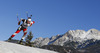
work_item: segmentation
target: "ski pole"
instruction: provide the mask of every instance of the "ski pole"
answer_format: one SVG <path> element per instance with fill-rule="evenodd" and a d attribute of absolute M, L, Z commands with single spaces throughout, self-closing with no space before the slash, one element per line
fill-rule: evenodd
<path fill-rule="evenodd" d="M 26 11 L 27 17 L 28 19 L 28 11 Z"/>
<path fill-rule="evenodd" d="M 27 17 L 28 18 L 29 18 L 28 15 L 28 11 L 26 11 Z M 32 17 L 32 15 L 29 16 Z"/>
<path fill-rule="evenodd" d="M 17 15 L 17 21 L 19 21 L 18 14 Z"/>

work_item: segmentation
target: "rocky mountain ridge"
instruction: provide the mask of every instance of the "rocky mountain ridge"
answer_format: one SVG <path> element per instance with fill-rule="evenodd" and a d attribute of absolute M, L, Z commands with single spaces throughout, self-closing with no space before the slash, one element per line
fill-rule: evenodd
<path fill-rule="evenodd" d="M 38 47 L 41 47 L 45 45 L 58 45 L 63 46 L 66 44 L 64 43 L 74 42 L 78 42 L 78 46 L 79 44 L 83 44 L 85 41 L 93 39 L 93 41 L 100 40 L 100 31 L 95 29 L 91 29 L 87 31 L 81 30 L 70 30 L 64 34 L 62 35 L 59 34 L 55 36 L 53 36 L 50 38 L 44 38 L 40 37 L 36 39 L 33 41 L 31 41 L 36 43 L 34 45 Z"/>

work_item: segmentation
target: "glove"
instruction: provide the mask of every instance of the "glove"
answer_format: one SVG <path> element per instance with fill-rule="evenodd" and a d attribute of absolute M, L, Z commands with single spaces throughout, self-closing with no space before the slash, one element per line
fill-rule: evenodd
<path fill-rule="evenodd" d="M 19 20 L 18 25 L 20 25 L 20 21 Z"/>
<path fill-rule="evenodd" d="M 33 25 L 35 22 L 36 21 L 33 21 Z"/>
<path fill-rule="evenodd" d="M 32 24 L 36 23 L 35 22 L 34 20 L 30 25 L 31 28 Z"/>

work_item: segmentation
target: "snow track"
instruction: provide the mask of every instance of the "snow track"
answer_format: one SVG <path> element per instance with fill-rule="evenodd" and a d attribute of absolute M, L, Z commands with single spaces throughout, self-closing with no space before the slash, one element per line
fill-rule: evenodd
<path fill-rule="evenodd" d="M 0 41 L 0 53 L 57 53 L 57 52 L 46 50 L 37 48 L 29 47 L 17 44 L 13 43 L 6 42 L 2 41 Z"/>

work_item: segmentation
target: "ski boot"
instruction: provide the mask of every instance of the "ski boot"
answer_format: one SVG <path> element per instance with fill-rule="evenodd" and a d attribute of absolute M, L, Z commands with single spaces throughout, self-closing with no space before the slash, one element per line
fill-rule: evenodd
<path fill-rule="evenodd" d="M 12 38 L 11 37 L 6 41 L 9 42 L 10 42 Z"/>
<path fill-rule="evenodd" d="M 17 43 L 23 45 L 23 39 L 22 39 Z"/>

